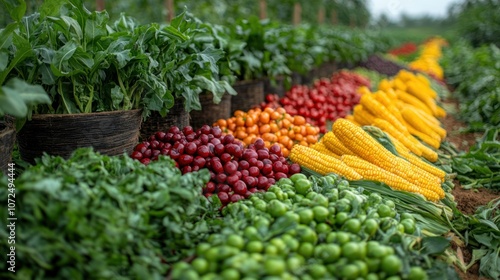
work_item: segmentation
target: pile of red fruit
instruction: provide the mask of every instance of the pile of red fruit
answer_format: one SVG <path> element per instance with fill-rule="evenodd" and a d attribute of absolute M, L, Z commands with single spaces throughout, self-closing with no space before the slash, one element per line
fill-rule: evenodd
<path fill-rule="evenodd" d="M 409 55 L 415 53 L 418 49 L 417 45 L 415 43 L 409 42 L 407 43 L 405 43 L 400 46 L 389 51 L 389 53 L 396 56 L 405 55 Z"/>
<path fill-rule="evenodd" d="M 282 154 L 279 145 L 276 144 L 267 149 L 262 139 L 258 139 L 246 148 L 243 147 L 243 143 L 236 139 L 231 135 L 222 135 L 221 128 L 204 125 L 195 132 L 191 126 L 186 126 L 182 130 L 175 126 L 171 127 L 168 132 L 157 132 L 147 140 L 137 145 L 130 156 L 147 165 L 151 160 L 156 160 L 159 155 L 166 155 L 174 160 L 183 173 L 195 171 L 205 167 L 210 171 L 211 179 L 203 189 L 204 195 L 208 197 L 216 193 L 223 205 L 245 198 L 258 191 L 265 191 L 278 180 L 300 172 L 300 166 L 296 164 L 289 164 Z"/>
<path fill-rule="evenodd" d="M 349 114 L 353 106 L 358 103 L 360 97 L 356 90 L 361 86 L 370 86 L 369 80 L 361 75 L 347 71 L 341 71 L 336 73 L 329 79 L 326 78 L 315 81 L 312 87 L 301 85 L 294 86 L 281 98 L 277 95 L 270 94 L 266 96 L 266 102 L 260 105 L 262 108 L 269 107 L 275 108 L 282 107 L 291 115 L 300 115 L 306 118 L 307 122 L 320 128 L 320 133 L 325 133 L 327 121 L 334 121 L 338 118 L 344 117 Z"/>

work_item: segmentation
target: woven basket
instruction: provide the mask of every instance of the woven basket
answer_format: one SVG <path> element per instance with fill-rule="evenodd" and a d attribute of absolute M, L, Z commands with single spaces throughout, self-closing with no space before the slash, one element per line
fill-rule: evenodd
<path fill-rule="evenodd" d="M 152 112 L 151 116 L 148 117 L 141 127 L 140 134 L 141 139 L 145 139 L 159 131 L 166 131 L 172 126 L 176 126 L 182 129 L 184 127 L 190 125 L 189 117 L 189 113 L 184 109 L 184 104 L 182 99 L 176 99 L 174 102 L 174 106 L 171 108 L 165 117 L 163 117 L 157 112 Z"/>
<path fill-rule="evenodd" d="M 264 91 L 265 95 L 270 94 L 276 94 L 281 97 L 284 96 L 285 92 L 285 88 L 284 77 L 280 76 L 275 78 L 275 83 L 271 82 L 271 79 L 267 78 L 263 79 L 264 87 Z"/>
<path fill-rule="evenodd" d="M 11 163 L 12 157 L 12 153 L 15 141 L 16 132 L 14 128 L 3 123 L 0 123 L 0 171 L 7 175 L 8 169 L 8 164 Z"/>
<path fill-rule="evenodd" d="M 237 110 L 247 111 L 250 109 L 260 105 L 264 100 L 264 84 L 262 80 L 252 80 L 248 81 L 239 81 L 234 84 L 233 87 L 238 94 L 231 98 L 231 114 Z"/>
<path fill-rule="evenodd" d="M 199 128 L 205 124 L 212 126 L 213 123 L 220 119 L 227 119 L 231 117 L 231 102 L 232 96 L 228 94 L 224 94 L 219 104 L 215 104 L 211 93 L 208 93 L 200 95 L 200 102 L 203 110 L 197 111 L 191 111 L 189 115 L 190 115 L 190 125 L 195 129 Z"/>
<path fill-rule="evenodd" d="M 27 121 L 17 135 L 21 158 L 30 163 L 35 163 L 35 159 L 41 156 L 45 152 L 51 155 L 60 156 L 68 158 L 75 149 L 82 147 L 93 147 L 95 151 L 108 155 L 119 155 L 125 153 L 130 153 L 138 142 L 141 119 L 141 110 L 135 110 L 103 112 L 80 114 L 46 114 L 34 115 L 31 121 Z"/>
<path fill-rule="evenodd" d="M 331 61 L 332 62 L 326 62 L 321 65 L 317 68 L 317 78 L 331 78 L 335 71 L 336 72 L 338 70 L 337 65 L 335 62 Z"/>

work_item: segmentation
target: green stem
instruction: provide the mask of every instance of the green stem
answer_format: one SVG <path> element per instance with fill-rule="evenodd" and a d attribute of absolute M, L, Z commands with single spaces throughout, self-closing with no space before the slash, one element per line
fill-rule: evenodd
<path fill-rule="evenodd" d="M 89 99 L 86 106 L 85 111 L 85 113 L 91 113 L 92 111 L 92 105 L 94 94 L 94 87 L 92 86 L 90 86 L 90 94 Z"/>
<path fill-rule="evenodd" d="M 80 112 L 84 112 L 84 109 L 77 95 L 76 90 L 76 84 L 73 77 L 71 79 L 73 87 L 73 95 L 76 103 L 80 111 Z"/>
<path fill-rule="evenodd" d="M 64 97 L 62 86 L 62 81 L 60 78 L 58 85 L 58 89 L 59 95 L 60 95 L 63 102 L 64 107 L 67 113 L 71 113 L 70 110 L 69 106 L 68 106 L 67 102 Z"/>
<path fill-rule="evenodd" d="M 117 76 L 120 88 L 121 88 L 124 95 L 123 108 L 124 109 L 126 110 L 130 105 L 130 96 L 126 93 L 128 92 L 124 84 L 123 83 L 119 70 L 117 68 Z"/>

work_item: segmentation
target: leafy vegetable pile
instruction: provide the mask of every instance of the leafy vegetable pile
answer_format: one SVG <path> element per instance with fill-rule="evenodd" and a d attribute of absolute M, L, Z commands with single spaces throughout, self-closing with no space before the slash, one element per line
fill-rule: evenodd
<path fill-rule="evenodd" d="M 487 129 L 483 136 L 467 153 L 462 153 L 453 157 L 452 166 L 453 170 L 457 173 L 457 178 L 461 183 L 463 188 L 474 188 L 483 187 L 500 190 L 500 136 L 499 138 L 500 128 L 494 129 Z"/>
<path fill-rule="evenodd" d="M 129 279 L 133 278 L 162 279 L 168 268 L 166 261 L 176 260 L 184 249 L 198 242 L 206 228 L 202 216 L 210 213 L 210 204 L 202 194 L 202 188 L 211 178 L 207 169 L 182 175 L 179 169 L 175 168 L 172 160 L 162 157 L 147 166 L 125 155 L 117 157 L 102 156 L 89 149 L 79 149 L 67 161 L 59 157 L 44 156 L 37 165 L 28 169 L 16 179 L 16 216 L 18 220 L 16 242 L 16 255 L 19 265 L 15 275 L 21 279 L 37 278 L 66 279 Z M 4 223 L 7 219 L 7 211 L 2 211 L 0 232 L 2 247 L 7 246 L 8 229 Z M 4 176 L 0 182 L 0 201 L 7 206 L 7 180 Z M 2 278 L 7 280 L 6 257 L 4 253 L 1 258 Z"/>
<path fill-rule="evenodd" d="M 460 100 L 460 111 L 459 118 L 468 123 L 470 130 L 481 131 L 491 127 L 500 127 L 500 78 L 500 68 L 497 63 L 500 59 L 500 49 L 494 45 L 484 46 L 477 48 L 473 48 L 462 40 L 450 47 L 445 49 L 442 63 L 445 71 L 446 80 L 448 84 L 455 88 L 454 95 Z"/>

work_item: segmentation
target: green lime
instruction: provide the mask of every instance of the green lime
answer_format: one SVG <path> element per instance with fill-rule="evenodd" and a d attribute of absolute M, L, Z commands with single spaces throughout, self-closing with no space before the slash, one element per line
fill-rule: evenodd
<path fill-rule="evenodd" d="M 328 217 L 329 213 L 328 209 L 326 207 L 317 205 L 319 206 L 313 206 L 314 219 L 318 222 L 325 222 Z"/>
<path fill-rule="evenodd" d="M 395 255 L 387 255 L 382 259 L 381 264 L 381 268 L 388 276 L 394 275 L 401 271 L 403 265 L 401 259 L 399 258 Z"/>
<path fill-rule="evenodd" d="M 191 265 L 198 274 L 202 275 L 208 272 L 209 264 L 209 263 L 206 259 L 202 258 L 195 258 L 191 263 Z"/>

